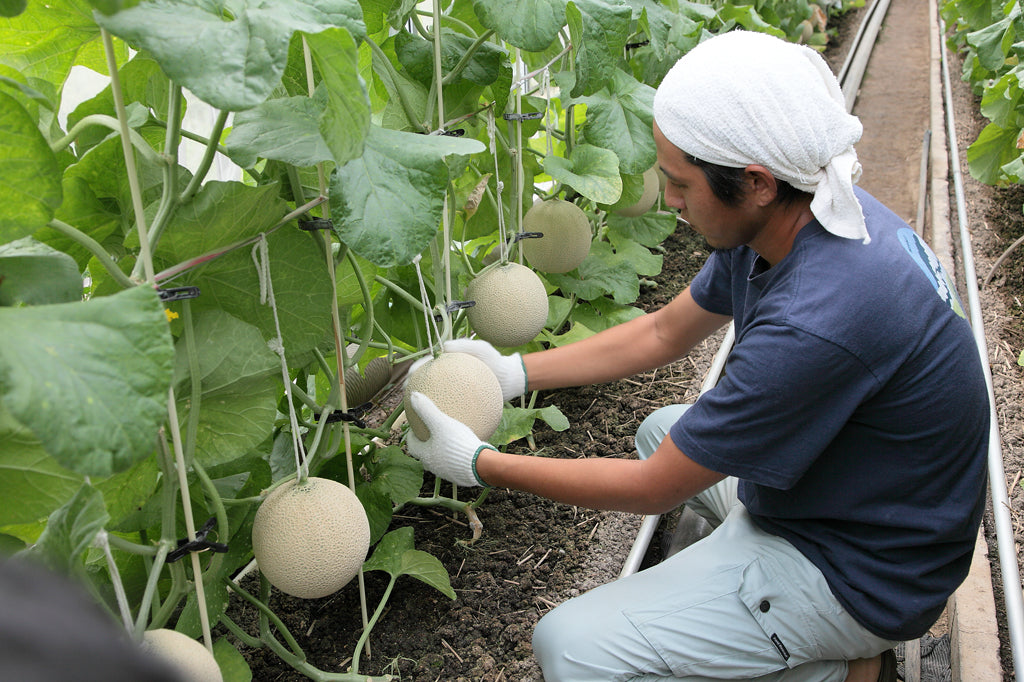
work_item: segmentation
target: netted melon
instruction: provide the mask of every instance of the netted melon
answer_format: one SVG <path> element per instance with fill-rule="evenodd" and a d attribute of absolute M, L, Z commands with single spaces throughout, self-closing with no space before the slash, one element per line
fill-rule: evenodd
<path fill-rule="evenodd" d="M 145 631 L 141 647 L 166 663 L 179 672 L 183 679 L 193 682 L 222 682 L 223 678 L 218 664 L 212 655 L 203 644 L 183 633 L 171 629 L 161 628 Z M 69 673 L 69 679 L 73 679 L 73 674 Z"/>
<path fill-rule="evenodd" d="M 260 570 L 272 585 L 286 594 L 305 599 L 313 599 L 330 595 L 344 587 L 358 572 L 369 548 L 370 532 L 368 520 L 362 504 L 347 486 L 329 479 L 311 477 L 300 483 L 296 480 L 289 481 L 272 491 L 261 504 L 253 521 L 252 536 L 253 551 Z"/>
<path fill-rule="evenodd" d="M 573 203 L 559 198 L 535 203 L 523 218 L 523 231 L 542 233 L 542 237 L 524 239 L 520 245 L 526 260 L 533 268 L 548 273 L 564 273 L 575 269 L 589 254 L 592 236 L 589 220 L 583 210 Z"/>
<path fill-rule="evenodd" d="M 508 263 L 484 271 L 471 282 L 466 291 L 466 297 L 476 303 L 467 310 L 469 322 L 479 337 L 498 347 L 513 347 L 525 344 L 534 339 L 543 329 L 548 316 L 548 301 L 543 282 L 530 268 L 516 263 Z"/>
<path fill-rule="evenodd" d="M 474 356 L 466 353 L 451 352 L 442 354 L 422 365 L 409 377 L 404 390 L 406 416 L 413 432 L 421 441 L 429 438 L 429 430 L 412 407 L 409 398 L 412 392 L 419 392 L 429 397 L 442 412 L 469 426 L 477 437 L 485 441 L 491 437 L 500 423 L 503 405 L 501 388 L 497 378 L 486 364 Z"/>

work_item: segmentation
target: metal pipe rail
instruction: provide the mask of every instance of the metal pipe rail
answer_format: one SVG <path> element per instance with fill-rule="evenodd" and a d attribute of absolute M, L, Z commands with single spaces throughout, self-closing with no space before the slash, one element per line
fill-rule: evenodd
<path fill-rule="evenodd" d="M 963 190 L 946 46 L 942 38 L 945 34 L 945 23 L 940 19 L 941 63 L 948 141 L 961 244 L 961 250 L 971 323 L 983 368 L 990 401 L 990 426 L 988 459 L 989 481 L 997 539 L 997 550 L 1001 572 L 1008 630 L 1016 680 L 1024 669 L 1024 596 L 1021 589 L 1021 582 L 1005 476 L 1000 434 L 979 293 Z"/>

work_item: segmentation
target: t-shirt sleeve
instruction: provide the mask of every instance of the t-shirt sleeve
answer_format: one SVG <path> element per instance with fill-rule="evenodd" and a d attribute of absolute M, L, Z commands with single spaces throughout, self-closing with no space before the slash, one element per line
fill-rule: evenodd
<path fill-rule="evenodd" d="M 730 287 L 732 275 L 732 263 L 731 252 L 725 251 L 714 251 L 691 282 L 690 287 L 691 296 L 698 305 L 707 311 L 718 314 L 732 315 L 732 301 Z"/>
<path fill-rule="evenodd" d="M 712 470 L 784 491 L 792 486 L 853 417 L 859 405 L 879 388 L 876 378 L 853 354 L 829 341 L 788 325 L 762 324 L 744 331 L 732 350 L 719 383 L 700 397 L 669 431 L 673 441 L 688 457 Z"/>

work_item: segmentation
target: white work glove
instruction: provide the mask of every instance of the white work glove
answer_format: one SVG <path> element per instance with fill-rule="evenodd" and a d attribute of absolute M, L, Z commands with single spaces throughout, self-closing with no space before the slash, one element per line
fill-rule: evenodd
<path fill-rule="evenodd" d="M 423 464 L 424 468 L 439 477 L 461 486 L 488 486 L 476 473 L 476 461 L 481 449 L 498 449 L 480 440 L 469 427 L 444 413 L 424 393 L 412 392 L 410 396 L 412 407 L 430 432 L 428 439 L 422 442 L 410 429 L 407 434 L 407 448 L 409 453 Z"/>
<path fill-rule="evenodd" d="M 462 338 L 444 342 L 444 351 L 449 352 L 460 352 L 475 356 L 486 364 L 496 376 L 502 391 L 503 400 L 508 401 L 525 393 L 527 389 L 527 378 L 525 366 L 520 353 L 514 353 L 510 355 L 503 355 L 488 342 L 476 339 Z"/>

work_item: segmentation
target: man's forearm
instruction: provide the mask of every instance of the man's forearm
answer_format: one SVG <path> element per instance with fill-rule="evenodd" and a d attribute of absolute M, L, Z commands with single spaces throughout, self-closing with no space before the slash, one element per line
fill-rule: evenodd
<path fill-rule="evenodd" d="M 712 314 L 700 308 L 686 290 L 664 308 L 605 330 L 595 335 L 572 344 L 525 355 L 523 359 L 530 391 L 602 383 L 630 376 L 673 362 L 683 357 L 699 342 L 728 322 L 728 317 Z"/>

